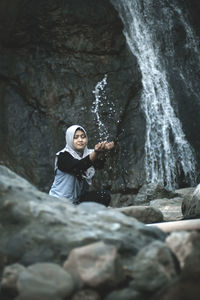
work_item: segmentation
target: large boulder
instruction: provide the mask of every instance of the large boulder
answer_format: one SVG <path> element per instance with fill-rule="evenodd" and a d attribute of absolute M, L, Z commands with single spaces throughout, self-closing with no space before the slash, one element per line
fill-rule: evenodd
<path fill-rule="evenodd" d="M 140 290 L 148 292 L 153 292 L 166 285 L 170 283 L 173 279 L 177 278 L 178 270 L 174 261 L 174 257 L 172 253 L 169 249 L 166 244 L 159 241 L 154 241 L 152 244 L 148 245 L 141 250 L 136 256 L 133 271 L 133 275 L 134 281 L 133 279 L 132 285 L 140 291 Z"/>
<path fill-rule="evenodd" d="M 200 274 L 200 263 L 199 265 L 200 259 L 200 233 L 197 231 L 193 231 L 189 232 L 185 231 L 181 231 L 179 232 L 173 232 L 166 238 L 166 242 L 169 248 L 173 251 L 174 255 L 178 258 L 179 262 L 184 274 L 189 277 L 189 274 L 194 276 L 195 275 Z"/>
<path fill-rule="evenodd" d="M 197 300 L 199 299 L 200 289 L 199 279 L 200 275 L 200 239 L 199 232 L 192 231 L 194 232 L 174 232 L 170 234 L 166 241 L 168 245 L 177 257 L 180 263 L 180 266 L 182 270 L 180 277 L 168 286 L 163 288 L 153 299 L 156 300 L 162 299 L 167 300 L 175 299 L 180 300 L 184 299 Z"/>
<path fill-rule="evenodd" d="M 187 271 L 192 275 L 193 265 L 195 261 L 195 281 L 199 274 L 198 264 L 199 256 L 198 234 L 187 235 L 178 242 L 189 246 L 188 251 L 182 252 L 165 243 L 166 234 L 159 229 L 155 225 L 147 226 L 133 218 L 125 215 L 115 209 L 105 207 L 97 203 L 84 203 L 79 206 L 74 206 L 65 199 L 52 197 L 37 190 L 34 186 L 5 167 L 0 165 L 0 217 L 1 221 L 0 244 L 0 265 L 1 279 L 0 299 L 5 300 L 47 300 L 84 299 L 113 299 L 119 289 L 116 299 L 130 299 L 134 297 L 141 300 L 151 297 L 170 285 L 171 292 L 176 282 L 183 284 L 183 279 L 187 278 Z M 182 269 L 178 268 L 177 260 L 186 262 Z"/>
<path fill-rule="evenodd" d="M 138 221 L 112 209 L 105 209 L 105 207 L 96 203 L 89 203 L 86 205 L 91 207 L 86 209 L 74 206 L 65 199 L 59 199 L 48 195 L 39 191 L 25 180 L 15 174 L 1 165 L 0 170 L 0 213 L 2 232 L 0 236 L 0 256 L 1 268 L 6 264 L 17 262 L 26 265 L 32 264 L 38 262 L 63 262 L 73 248 L 83 246 L 93 242 L 104 241 L 109 244 L 116 245 L 121 253 L 125 252 L 127 256 L 135 254 L 143 247 L 156 239 L 163 239 L 165 236 L 161 231 L 155 228 L 148 228 Z M 91 209 L 95 204 L 95 210 Z"/>
<path fill-rule="evenodd" d="M 172 221 L 179 220 L 183 218 L 182 209 L 181 210 L 183 198 L 181 197 L 175 197 L 170 199 L 166 198 L 153 200 L 150 201 L 150 207 L 157 209 L 159 209 L 162 213 L 165 221 Z"/>
<path fill-rule="evenodd" d="M 182 211 L 184 218 L 195 218 L 200 217 L 200 183 L 196 188 L 195 190 L 192 190 L 187 193 L 184 197 L 182 204 Z"/>
<path fill-rule="evenodd" d="M 117 288 L 118 284 L 122 283 L 124 281 L 125 277 L 123 269 L 120 260 L 117 247 L 112 245 L 107 245 L 102 242 L 98 242 L 91 244 L 74 249 L 71 251 L 67 260 L 64 264 L 64 269 L 72 274 L 77 280 L 80 286 L 84 286 L 89 287 L 95 289 L 99 289 L 103 288 L 105 289 L 110 287 Z"/>

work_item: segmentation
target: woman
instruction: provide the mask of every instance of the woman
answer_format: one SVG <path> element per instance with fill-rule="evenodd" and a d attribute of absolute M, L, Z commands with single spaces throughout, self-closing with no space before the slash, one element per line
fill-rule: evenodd
<path fill-rule="evenodd" d="M 96 191 L 89 192 L 89 187 L 92 183 L 92 178 L 95 173 L 95 169 L 99 169 L 103 168 L 105 160 L 105 153 L 114 148 L 114 142 L 101 142 L 95 145 L 94 150 L 87 148 L 88 138 L 85 130 L 82 126 L 74 125 L 67 129 L 66 134 L 66 144 L 65 148 L 56 154 L 55 167 L 55 176 L 53 184 L 50 190 L 49 194 L 56 197 L 64 197 L 71 201 L 74 205 L 84 201 L 92 201 L 99 202 L 107 206 L 109 205 L 110 197 L 106 191 L 94 192 Z"/>

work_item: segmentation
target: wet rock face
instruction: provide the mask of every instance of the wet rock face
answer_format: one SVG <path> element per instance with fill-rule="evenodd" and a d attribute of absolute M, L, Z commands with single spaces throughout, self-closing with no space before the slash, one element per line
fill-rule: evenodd
<path fill-rule="evenodd" d="M 93 91 L 97 83 L 107 74 L 107 85 L 105 89 L 106 98 L 100 112 L 102 120 L 110 134 L 109 139 L 114 139 L 116 143 L 115 155 L 111 162 L 112 166 L 108 176 L 113 189 L 123 189 L 132 182 L 137 186 L 135 179 L 139 176 L 143 177 L 141 165 L 143 157 L 144 131 L 144 121 L 139 108 L 139 96 L 141 87 L 139 70 L 135 59 L 128 49 L 122 31 L 122 25 L 117 13 L 110 4 L 108 0 L 91 0 L 83 1 L 79 0 L 57 1 L 19 1 L 1 1 L 0 8 L 0 110 L 0 139 L 1 147 L 0 151 L 1 161 L 28 179 L 42 190 L 48 191 L 53 178 L 54 154 L 65 145 L 64 132 L 68 126 L 78 123 L 87 128 L 89 137 L 89 146 L 93 147 L 95 142 L 99 140 L 98 128 L 95 115 L 91 110 L 95 99 Z M 124 170 L 137 164 L 136 172 L 132 174 Z M 127 166 L 125 149 L 129 155 L 129 162 Z M 117 162 L 120 156 L 120 169 Z"/>

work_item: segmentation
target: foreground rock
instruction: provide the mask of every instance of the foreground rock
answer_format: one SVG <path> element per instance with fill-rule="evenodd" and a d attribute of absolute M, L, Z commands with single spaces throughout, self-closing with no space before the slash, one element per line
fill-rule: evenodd
<path fill-rule="evenodd" d="M 48 300 L 60 300 L 65 298 L 71 296 L 75 289 L 75 284 L 73 279 L 71 275 L 64 270 L 59 266 L 55 264 L 49 263 L 38 263 L 26 268 L 17 264 L 6 267 L 3 274 L 2 285 L 2 290 L 6 293 L 12 292 L 13 295 L 17 296 L 17 300 L 39 299 Z"/>
<path fill-rule="evenodd" d="M 0 240 L 1 257 L 5 255 L 8 263 L 17 261 L 24 264 L 29 264 L 41 261 L 50 261 L 62 262 L 63 260 L 75 246 L 77 247 L 101 240 L 117 245 L 122 252 L 132 253 L 136 253 L 144 246 L 153 240 L 163 238 L 161 231 L 154 229 L 148 229 L 141 223 L 132 218 L 128 218 L 122 213 L 111 210 L 105 210 L 104 206 L 95 203 L 95 213 L 79 208 L 73 206 L 65 200 L 52 197 L 38 191 L 26 181 L 20 178 L 6 168 L 0 167 L 0 173 L 1 188 L 0 193 L 1 197 L 0 208 L 0 212 L 1 222 L 4 233 Z"/>
<path fill-rule="evenodd" d="M 178 259 L 180 264 L 181 269 L 182 269 L 186 276 L 187 273 L 192 275 L 199 274 L 200 274 L 200 263 L 199 265 L 200 259 L 200 232 L 198 231 L 193 231 L 189 232 L 183 231 L 179 231 L 181 232 L 174 232 L 169 235 L 166 240 L 167 245 L 169 246 Z"/>
<path fill-rule="evenodd" d="M 152 292 L 156 291 L 164 285 L 168 284 L 172 279 L 177 277 L 177 272 L 176 267 L 172 254 L 167 245 L 159 241 L 156 241 L 151 244 L 143 248 L 137 255 L 135 259 L 134 270 L 133 269 L 134 275 L 134 280 L 132 284 L 137 287 L 137 289 L 141 291 Z"/>
<path fill-rule="evenodd" d="M 191 232 L 176 232 L 170 234 L 166 241 L 168 246 L 170 247 L 179 260 L 181 271 L 180 277 L 175 280 L 172 285 L 163 288 L 163 290 L 158 293 L 157 297 L 153 298 L 155 300 L 163 299 L 164 300 L 170 300 L 174 299 L 179 300 L 187 299 L 194 300 L 198 300 L 200 292 L 200 243 L 200 233 L 196 231 Z"/>
<path fill-rule="evenodd" d="M 64 264 L 64 269 L 70 272 L 77 280 L 80 286 L 86 286 L 92 288 L 98 288 L 96 289 L 114 287 L 124 281 L 125 275 L 121 264 L 119 260 L 118 251 L 117 247 L 112 245 L 107 245 L 102 242 L 97 242 L 89 245 L 77 248 L 71 251 L 68 260 Z"/>
<path fill-rule="evenodd" d="M 164 240 L 165 236 L 158 228 L 148 228 L 134 218 L 130 218 L 121 213 L 111 209 L 107 209 L 103 206 L 98 204 L 86 203 L 87 210 L 82 207 L 74 207 L 65 200 L 52 197 L 40 192 L 26 181 L 15 174 L 1 165 L 0 170 L 0 213 L 2 232 L 0 236 L 0 254 L 1 270 L 6 265 L 14 263 L 19 263 L 25 266 L 40 262 L 49 262 L 63 264 L 72 249 L 101 241 L 105 243 L 109 249 L 113 247 L 117 261 L 120 259 L 128 260 L 138 253 L 142 248 L 155 240 Z M 116 286 L 120 278 L 114 280 Z M 95 214 L 92 207 L 95 206 Z M 109 281 L 113 282 L 110 276 Z"/>
<path fill-rule="evenodd" d="M 173 247 L 165 242 L 166 234 L 155 226 L 146 226 L 132 217 L 128 217 L 115 209 L 107 208 L 96 203 L 84 203 L 77 207 L 71 205 L 64 199 L 57 199 L 40 192 L 25 180 L 1 165 L 0 168 L 0 218 L 1 222 L 0 245 L 0 265 L 2 278 L 1 283 L 0 300 L 64 300 L 69 299 L 74 300 L 125 299 L 150 299 L 162 292 L 166 286 L 170 291 L 176 283 L 182 280 L 178 261 L 184 261 L 186 255 L 178 251 L 177 258 Z M 199 258 L 198 253 L 198 244 L 195 244 L 195 235 L 180 247 L 186 248 L 184 253 L 189 253 L 190 257 L 189 265 L 192 271 L 192 263 L 197 263 Z M 188 252 L 193 244 L 196 250 Z M 198 274 L 199 268 L 194 271 Z"/>

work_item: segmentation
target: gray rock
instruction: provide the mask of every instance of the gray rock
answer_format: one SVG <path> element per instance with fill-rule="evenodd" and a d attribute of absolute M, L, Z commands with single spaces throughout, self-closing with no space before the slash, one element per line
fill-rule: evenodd
<path fill-rule="evenodd" d="M 111 194 L 111 199 L 110 206 L 116 208 L 116 207 L 120 208 L 121 207 L 125 207 L 134 205 L 134 203 L 136 195 L 132 194 Z"/>
<path fill-rule="evenodd" d="M 12 262 L 16 262 L 27 265 L 39 262 L 58 262 L 62 263 L 73 248 L 82 246 L 101 240 L 108 244 L 116 245 L 121 253 L 125 252 L 127 256 L 136 254 L 140 249 L 154 240 L 159 239 L 163 240 L 165 236 L 163 232 L 156 228 L 148 228 L 138 221 L 112 209 L 102 209 L 92 213 L 72 205 L 65 199 L 59 199 L 40 192 L 30 185 L 22 188 L 21 178 L 9 172 L 0 176 L 0 213 L 1 223 L 4 234 L 0 236 L 0 243 L 1 255 L 7 257 L 7 263 Z M 12 182 L 12 176 L 15 176 L 15 183 Z"/>
<path fill-rule="evenodd" d="M 184 188 L 175 190 L 175 192 L 179 194 L 180 196 L 181 194 L 183 198 L 185 195 L 193 193 L 195 189 L 195 187 L 187 187 L 189 188 Z"/>
<path fill-rule="evenodd" d="M 182 204 L 183 198 L 181 197 L 174 197 L 176 198 L 169 199 L 165 198 L 161 199 L 158 199 L 150 201 L 150 207 L 153 207 L 159 209 L 162 213 L 165 221 L 181 220 L 183 218 L 182 209 Z"/>
<path fill-rule="evenodd" d="M 189 275 L 194 276 L 198 274 L 200 275 L 200 233 L 197 231 L 193 231 L 189 232 L 185 231 L 180 231 L 182 232 L 174 232 L 169 235 L 166 239 L 166 242 L 168 246 L 174 253 L 177 257 L 178 259 L 183 272 L 182 273 L 186 275 L 185 276 L 189 277 Z"/>
<path fill-rule="evenodd" d="M 159 206 L 155 207 L 147 206 L 130 206 L 128 207 L 118 208 L 117 210 L 123 213 L 128 216 L 136 218 L 139 221 L 145 223 L 151 223 L 162 222 L 163 220 L 163 215 L 160 209 L 159 210 Z"/>
<path fill-rule="evenodd" d="M 134 204 L 137 205 L 148 205 L 151 200 L 166 198 L 170 199 L 175 197 L 179 196 L 179 194 L 169 190 L 158 184 L 152 183 L 148 183 L 150 184 L 144 184 L 140 189 L 135 199 Z"/>
<path fill-rule="evenodd" d="M 71 273 L 77 281 L 77 285 L 81 287 L 84 286 L 95 289 L 113 287 L 111 288 L 116 288 L 125 278 L 116 247 L 111 245 L 107 245 L 102 242 L 97 242 L 89 245 L 73 249 L 70 253 L 68 259 L 64 264 L 64 269 Z"/>
<path fill-rule="evenodd" d="M 94 213 L 95 213 L 100 210 L 106 210 L 106 207 L 102 204 L 95 202 L 84 202 L 80 203 L 77 207 L 77 208 L 87 212 Z"/>
<path fill-rule="evenodd" d="M 26 269 L 25 267 L 21 265 L 16 263 L 16 264 L 11 265 L 4 268 L 1 281 L 1 290 L 6 291 L 7 291 L 10 293 L 17 295 L 19 291 L 17 286 L 20 274 L 21 273 Z"/>
<path fill-rule="evenodd" d="M 200 289 L 199 281 L 200 273 L 200 239 L 199 232 L 195 231 L 191 232 L 174 232 L 170 234 L 166 240 L 168 245 L 178 258 L 182 271 L 179 278 L 157 293 L 153 300 L 160 300 L 158 299 L 168 300 L 175 299 L 180 300 L 184 299 L 197 300 L 199 299 Z"/>
<path fill-rule="evenodd" d="M 178 274 L 177 271 L 173 255 L 169 248 L 163 242 L 156 241 L 151 244 L 143 248 L 138 254 L 135 258 L 133 269 L 133 279 L 134 277 L 133 286 L 136 287 L 139 291 L 146 292 L 153 292 L 168 284 L 176 278 Z"/>
<path fill-rule="evenodd" d="M 74 282 L 70 274 L 65 271 L 59 266 L 55 264 L 49 263 L 39 263 L 25 268 L 20 265 L 20 269 L 17 265 L 12 265 L 5 269 L 3 276 L 2 284 L 4 289 L 16 290 L 18 295 L 17 300 L 33 299 L 38 300 L 42 299 L 47 300 L 61 300 L 65 299 L 70 296 L 73 292 L 75 288 Z"/>
<path fill-rule="evenodd" d="M 183 199 L 182 206 L 182 212 L 184 216 L 184 218 L 195 218 L 200 216 L 200 183 L 195 189 L 193 192 L 192 190 L 185 195 Z"/>

